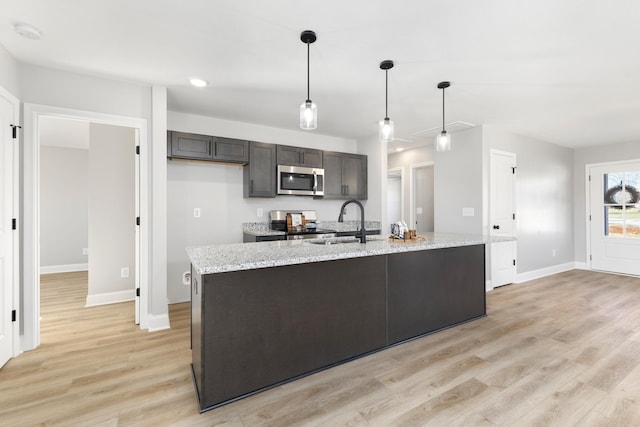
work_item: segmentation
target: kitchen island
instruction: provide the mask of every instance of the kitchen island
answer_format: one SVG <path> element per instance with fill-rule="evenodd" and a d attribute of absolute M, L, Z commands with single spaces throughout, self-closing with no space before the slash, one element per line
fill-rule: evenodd
<path fill-rule="evenodd" d="M 284 241 L 192 247 L 187 249 L 192 265 L 192 368 L 201 412 L 292 380 L 441 329 L 482 317 L 486 314 L 485 295 L 485 244 L 489 241 L 482 236 L 430 233 L 410 242 L 392 241 L 384 237 L 374 237 L 365 244 L 333 240 L 331 244 L 309 241 Z"/>

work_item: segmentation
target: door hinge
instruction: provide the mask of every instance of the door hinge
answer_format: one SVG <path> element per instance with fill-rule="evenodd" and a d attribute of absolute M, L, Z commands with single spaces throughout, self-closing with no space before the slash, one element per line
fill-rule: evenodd
<path fill-rule="evenodd" d="M 516 261 L 514 258 L 513 263 L 514 267 L 516 265 Z"/>
<path fill-rule="evenodd" d="M 589 255 L 590 261 L 592 261 L 592 255 Z"/>
<path fill-rule="evenodd" d="M 516 218 L 516 214 L 514 212 L 512 215 L 513 220 L 517 219 Z"/>
<path fill-rule="evenodd" d="M 591 215 L 589 215 L 589 221 L 593 220 L 592 219 Z"/>
<path fill-rule="evenodd" d="M 588 178 L 589 182 L 591 182 L 591 175 L 589 175 Z"/>
<path fill-rule="evenodd" d="M 516 167 L 512 167 L 512 174 L 515 174 L 516 172 Z"/>
<path fill-rule="evenodd" d="M 17 314 L 16 310 L 12 310 L 12 322 L 15 322 L 17 318 Z"/>
<path fill-rule="evenodd" d="M 14 218 L 12 220 L 12 230 L 17 230 L 17 220 L 18 219 Z"/>
<path fill-rule="evenodd" d="M 140 217 L 136 217 L 136 225 L 139 226 L 140 226 Z"/>
<path fill-rule="evenodd" d="M 22 127 L 18 125 L 10 125 L 10 126 L 12 129 L 12 138 L 15 139 L 17 138 L 17 129 Z"/>
<path fill-rule="evenodd" d="M 136 146 L 136 154 L 139 155 L 140 153 L 140 146 L 138 146 L 140 145 Z"/>
<path fill-rule="evenodd" d="M 140 288 L 136 288 L 136 297 L 140 297 Z"/>

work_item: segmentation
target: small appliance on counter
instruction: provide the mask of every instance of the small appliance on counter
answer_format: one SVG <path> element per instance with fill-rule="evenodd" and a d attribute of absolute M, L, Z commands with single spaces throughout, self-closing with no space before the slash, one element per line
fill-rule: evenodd
<path fill-rule="evenodd" d="M 287 240 L 308 239 L 327 238 L 336 237 L 337 230 L 322 229 L 317 227 L 317 216 L 316 211 L 288 211 L 276 210 L 269 213 L 269 225 L 271 230 L 282 231 L 286 233 Z"/>

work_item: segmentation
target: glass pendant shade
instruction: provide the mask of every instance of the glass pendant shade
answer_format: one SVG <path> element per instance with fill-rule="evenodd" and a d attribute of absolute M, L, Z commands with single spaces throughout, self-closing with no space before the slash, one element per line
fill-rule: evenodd
<path fill-rule="evenodd" d="M 300 128 L 304 130 L 312 130 L 317 128 L 317 108 L 315 104 L 310 100 L 306 100 L 300 107 Z"/>
<path fill-rule="evenodd" d="M 380 142 L 392 142 L 394 139 L 394 122 L 388 118 L 386 118 L 379 122 L 379 138 Z"/>
<path fill-rule="evenodd" d="M 446 131 L 442 131 L 439 135 L 436 136 L 436 151 L 440 152 L 449 151 L 451 150 L 451 139 L 450 135 L 448 135 Z"/>

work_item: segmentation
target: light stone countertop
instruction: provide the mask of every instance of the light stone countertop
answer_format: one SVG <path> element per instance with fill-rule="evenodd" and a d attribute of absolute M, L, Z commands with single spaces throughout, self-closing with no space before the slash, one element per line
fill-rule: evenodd
<path fill-rule="evenodd" d="M 223 244 L 193 247 L 186 249 L 192 265 L 196 272 L 200 274 L 206 274 L 228 272 L 325 261 L 371 256 L 405 252 L 465 246 L 515 240 L 515 238 L 505 238 L 477 235 L 446 233 L 426 233 L 414 241 L 392 240 L 386 236 L 367 236 L 367 244 L 362 244 L 358 242 L 323 245 L 312 244 L 310 240 L 300 240 L 246 243 Z M 350 239 L 354 238 L 338 238 L 331 240 Z"/>

